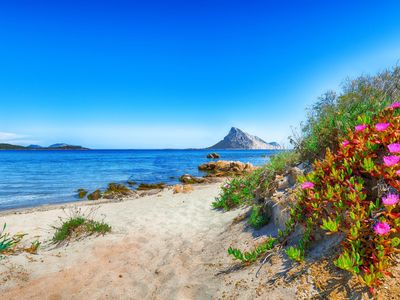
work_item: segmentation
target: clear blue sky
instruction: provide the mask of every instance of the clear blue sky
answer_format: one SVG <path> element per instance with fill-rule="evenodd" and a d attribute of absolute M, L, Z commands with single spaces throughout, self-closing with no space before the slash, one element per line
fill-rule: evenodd
<path fill-rule="evenodd" d="M 18 144 L 64 142 L 98 148 L 167 148 L 204 147 L 215 143 L 227 133 L 232 125 L 271 141 L 285 141 L 291 132 L 291 126 L 296 126 L 304 117 L 304 111 L 317 97 L 328 89 L 337 89 L 344 78 L 367 73 L 374 73 L 396 64 L 400 56 L 400 1 L 394 1 L 200 1 L 0 1 L 0 142 L 10 142 Z"/>

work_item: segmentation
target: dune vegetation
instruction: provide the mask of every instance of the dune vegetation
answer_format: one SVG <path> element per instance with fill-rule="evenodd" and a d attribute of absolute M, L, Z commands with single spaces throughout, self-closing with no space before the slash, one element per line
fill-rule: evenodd
<path fill-rule="evenodd" d="M 393 256 L 400 251 L 400 211 L 399 207 L 400 169 L 400 68 L 396 67 L 375 76 L 364 76 L 344 82 L 342 93 L 327 92 L 308 110 L 306 121 L 300 125 L 300 130 L 290 138 L 294 150 L 276 155 L 266 165 L 243 177 L 230 179 L 222 188 L 220 195 L 212 205 L 216 208 L 222 208 L 226 210 L 245 205 L 253 206 L 251 214 L 248 214 L 248 223 L 257 229 L 268 222 L 268 213 L 264 205 L 260 205 L 260 189 L 268 196 L 276 183 L 276 179 L 293 166 L 297 165 L 305 172 L 304 176 L 298 176 L 293 191 L 294 197 L 290 205 L 290 213 L 284 229 L 278 231 L 278 237 L 266 237 L 266 241 L 255 246 L 254 250 L 242 253 L 240 249 L 228 249 L 229 254 L 245 263 L 257 261 L 278 246 L 282 248 L 287 257 L 295 261 L 303 261 L 307 256 L 307 250 L 320 234 L 328 236 L 338 236 L 338 250 L 334 262 L 335 266 L 355 275 L 360 283 L 369 287 L 371 292 L 389 276 Z M 285 243 L 295 231 L 302 233 L 295 243 L 285 247 Z"/>

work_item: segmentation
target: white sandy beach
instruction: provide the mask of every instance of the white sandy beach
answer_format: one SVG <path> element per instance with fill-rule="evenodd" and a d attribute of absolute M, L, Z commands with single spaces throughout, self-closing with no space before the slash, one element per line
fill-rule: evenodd
<path fill-rule="evenodd" d="M 57 248 L 49 243 L 54 232 L 52 225 L 58 224 L 59 217 L 65 217 L 65 212 L 59 208 L 39 209 L 17 214 L 3 214 L 0 219 L 1 223 L 7 223 L 8 231 L 29 233 L 24 240 L 29 241 L 38 238 L 43 243 L 37 255 L 33 255 L 24 253 L 6 258 L 0 266 L 0 274 L 2 299 L 206 299 L 219 298 L 226 289 L 228 275 L 216 275 L 221 271 L 233 263 L 227 256 L 226 250 L 235 237 L 229 230 L 233 218 L 244 211 L 240 210 L 224 213 L 211 209 L 211 203 L 219 192 L 219 184 L 211 184 L 197 187 L 189 194 L 173 194 L 171 190 L 166 190 L 158 194 L 135 199 L 128 199 L 121 202 L 82 206 L 83 211 L 96 208 L 96 219 L 103 219 L 112 226 L 112 233 L 98 237 L 92 236 Z M 245 240 L 243 234 L 252 240 L 251 234 L 240 230 L 241 240 Z"/>

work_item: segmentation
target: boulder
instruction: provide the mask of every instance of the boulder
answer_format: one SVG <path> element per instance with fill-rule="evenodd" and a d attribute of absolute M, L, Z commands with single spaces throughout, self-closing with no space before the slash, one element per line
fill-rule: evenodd
<path fill-rule="evenodd" d="M 207 179 L 203 177 L 196 177 L 189 174 L 184 174 L 179 178 L 180 182 L 184 183 L 185 184 L 190 184 L 203 183 L 207 182 Z"/>
<path fill-rule="evenodd" d="M 209 153 L 207 156 L 207 158 L 211 159 L 215 159 L 220 158 L 220 155 L 217 153 Z"/>
<path fill-rule="evenodd" d="M 100 190 L 98 188 L 97 190 L 87 196 L 88 200 L 97 200 L 101 198 L 102 196 L 102 194 Z"/>
<path fill-rule="evenodd" d="M 290 169 L 289 168 L 288 175 L 288 182 L 291 187 L 297 183 L 297 178 L 300 176 L 304 175 L 304 171 L 298 167 L 294 167 Z"/>
<path fill-rule="evenodd" d="M 135 193 L 123 184 L 111 183 L 109 183 L 108 187 L 105 191 L 103 195 L 104 198 L 109 199 L 117 199 L 132 195 Z"/>
<path fill-rule="evenodd" d="M 162 189 L 166 187 L 166 184 L 162 182 L 158 183 L 154 183 L 150 184 L 142 183 L 138 186 L 137 190 L 141 191 L 142 190 L 149 190 L 158 189 Z"/>
<path fill-rule="evenodd" d="M 248 163 L 244 163 L 237 161 L 214 161 L 203 164 L 198 167 L 199 170 L 204 171 L 208 173 L 205 177 L 221 177 L 239 175 L 243 175 L 251 172 L 256 169 L 252 164 Z"/>
<path fill-rule="evenodd" d="M 77 190 L 77 194 L 80 199 L 82 199 L 87 195 L 88 191 L 82 188 L 81 188 Z"/>

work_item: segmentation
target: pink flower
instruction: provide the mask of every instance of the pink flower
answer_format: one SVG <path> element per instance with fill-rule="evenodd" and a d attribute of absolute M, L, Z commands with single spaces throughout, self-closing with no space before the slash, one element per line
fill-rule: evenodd
<path fill-rule="evenodd" d="M 347 140 L 345 140 L 342 142 L 342 146 L 345 147 L 349 145 L 351 143 Z"/>
<path fill-rule="evenodd" d="M 224 187 L 226 188 L 230 188 L 230 184 L 225 184 Z"/>
<path fill-rule="evenodd" d="M 389 193 L 387 196 L 382 198 L 382 201 L 384 205 L 394 205 L 398 203 L 399 201 L 399 195 L 393 193 Z"/>
<path fill-rule="evenodd" d="M 314 187 L 314 183 L 310 182 L 304 182 L 301 186 L 302 189 L 304 190 L 308 189 L 312 189 Z"/>
<path fill-rule="evenodd" d="M 365 130 L 367 126 L 366 124 L 363 124 L 355 126 L 355 130 L 356 132 L 360 132 Z"/>
<path fill-rule="evenodd" d="M 391 106 L 390 104 L 390 108 L 396 109 L 394 108 L 400 108 L 400 102 L 394 102 Z"/>
<path fill-rule="evenodd" d="M 388 223 L 379 221 L 375 224 L 374 229 L 375 233 L 379 235 L 385 235 L 390 232 L 390 227 Z"/>
<path fill-rule="evenodd" d="M 385 166 L 390 167 L 395 165 L 400 161 L 400 157 L 392 155 L 393 156 L 384 156 L 383 158 Z"/>
<path fill-rule="evenodd" d="M 386 130 L 390 125 L 390 123 L 377 123 L 375 126 L 376 130 L 380 132 Z"/>
<path fill-rule="evenodd" d="M 396 173 L 396 175 L 400 176 L 400 170 L 397 170 Z"/>
<path fill-rule="evenodd" d="M 389 152 L 394 153 L 399 153 L 400 151 L 400 143 L 394 143 L 389 145 L 388 146 Z"/>

